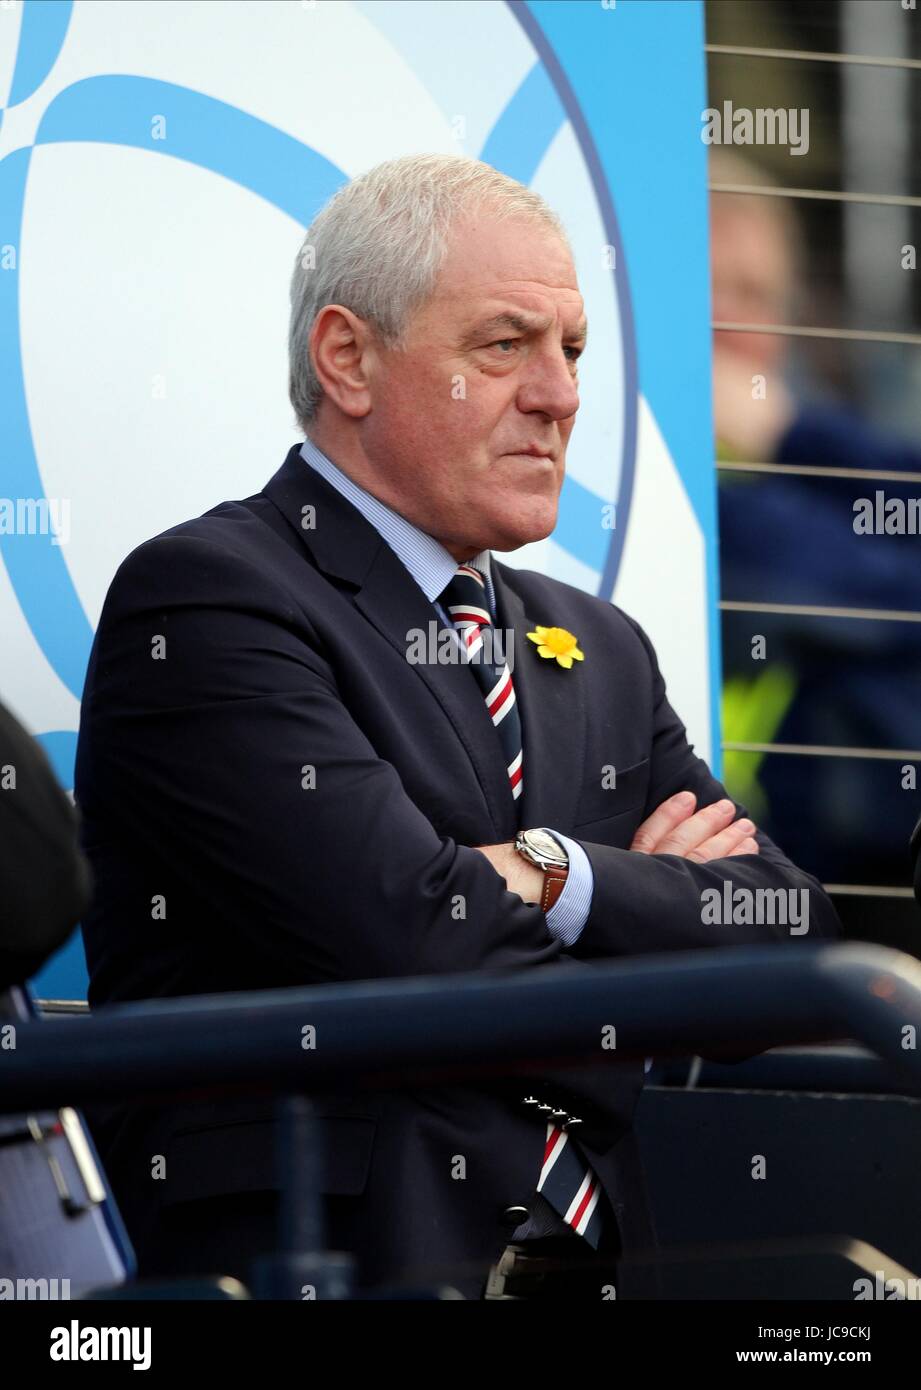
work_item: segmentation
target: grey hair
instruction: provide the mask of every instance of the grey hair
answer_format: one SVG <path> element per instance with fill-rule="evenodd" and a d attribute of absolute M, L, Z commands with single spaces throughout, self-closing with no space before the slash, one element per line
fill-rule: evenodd
<path fill-rule="evenodd" d="M 497 220 L 518 217 L 541 222 L 569 245 L 561 220 L 537 193 L 481 161 L 463 155 L 410 155 L 384 162 L 340 188 L 313 219 L 298 253 L 290 286 L 289 357 L 289 396 L 300 426 L 306 434 L 324 394 L 309 351 L 309 337 L 317 314 L 326 304 L 341 304 L 372 325 L 386 348 L 398 347 L 410 317 L 431 295 L 446 254 L 449 228 L 458 216 L 485 206 Z"/>

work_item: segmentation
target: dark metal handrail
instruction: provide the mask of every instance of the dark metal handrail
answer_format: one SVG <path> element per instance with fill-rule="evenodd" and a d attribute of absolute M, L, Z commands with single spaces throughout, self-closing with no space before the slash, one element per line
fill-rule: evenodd
<path fill-rule="evenodd" d="M 905 1077 L 921 1078 L 921 1050 L 905 1046 L 909 1027 L 921 1039 L 921 963 L 889 948 L 857 944 L 795 945 L 679 953 L 520 971 L 495 971 L 115 1005 L 99 1008 L 76 1028 L 72 1021 L 38 1020 L 16 1026 L 15 1047 L 0 1043 L 0 1114 L 129 1097 L 135 1102 L 218 1090 L 223 1094 L 247 1091 L 314 1094 L 335 1089 L 390 1089 L 425 1083 L 460 1084 L 480 1078 L 523 1074 L 541 1067 L 612 1063 L 625 1058 L 747 1049 L 747 1053 L 785 1044 L 855 1039 L 888 1061 Z M 615 1049 L 603 1046 L 603 1029 L 615 1028 Z M 307 1026 L 316 1030 L 312 1048 L 302 1046 Z"/>

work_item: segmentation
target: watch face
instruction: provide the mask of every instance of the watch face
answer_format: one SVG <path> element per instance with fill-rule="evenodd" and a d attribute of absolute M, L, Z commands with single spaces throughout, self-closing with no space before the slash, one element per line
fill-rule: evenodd
<path fill-rule="evenodd" d="M 530 850 L 536 855 L 552 864 L 563 866 L 568 865 L 568 855 L 562 845 L 547 831 L 540 829 L 524 831 L 521 838 Z"/>

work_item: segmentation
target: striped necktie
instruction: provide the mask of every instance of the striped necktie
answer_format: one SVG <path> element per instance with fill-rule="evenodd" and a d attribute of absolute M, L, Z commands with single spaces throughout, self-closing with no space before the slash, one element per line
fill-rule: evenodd
<path fill-rule="evenodd" d="M 523 748 L 521 723 L 509 667 L 503 656 L 497 663 L 492 658 L 498 654 L 484 576 L 471 565 L 461 564 L 439 598 L 464 640 L 468 660 L 482 690 L 487 709 L 498 732 L 514 799 L 521 797 Z M 598 1178 L 567 1131 L 551 1121 L 548 1125 L 537 1189 L 568 1225 L 597 1249 L 602 1230 L 601 1186 Z M 530 1096 L 525 1103 L 536 1103 Z"/>
<path fill-rule="evenodd" d="M 469 662 L 483 693 L 488 712 L 499 735 L 513 797 L 517 800 L 522 794 L 522 729 L 509 667 L 504 655 L 504 647 L 496 642 L 492 616 L 489 610 L 484 576 L 470 565 L 461 564 L 439 598 L 463 638 Z M 484 642 L 483 629 L 489 630 Z"/>
<path fill-rule="evenodd" d="M 558 1125 L 548 1121 L 543 1162 L 537 1189 L 570 1227 L 597 1250 L 603 1227 L 603 1217 L 600 1199 L 602 1190 L 600 1182 L 573 1138 Z"/>

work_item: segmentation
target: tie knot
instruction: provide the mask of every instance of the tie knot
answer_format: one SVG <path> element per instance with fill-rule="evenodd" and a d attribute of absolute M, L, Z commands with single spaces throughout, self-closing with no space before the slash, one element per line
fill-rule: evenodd
<path fill-rule="evenodd" d="M 454 624 L 475 624 L 480 627 L 492 625 L 492 618 L 489 608 L 484 577 L 477 569 L 462 563 L 439 597 Z"/>

